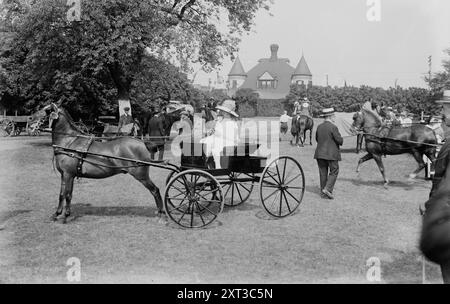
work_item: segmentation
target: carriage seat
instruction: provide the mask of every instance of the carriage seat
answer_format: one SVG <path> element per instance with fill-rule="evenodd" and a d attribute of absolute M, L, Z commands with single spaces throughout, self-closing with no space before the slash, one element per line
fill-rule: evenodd
<path fill-rule="evenodd" d="M 181 157 L 181 166 L 187 168 L 206 169 L 204 170 L 215 169 L 215 163 L 212 156 L 206 156 L 205 152 L 206 150 L 206 144 L 195 142 L 187 143 L 181 142 L 180 147 L 182 152 Z M 221 154 L 221 168 L 234 169 L 247 167 L 251 167 L 246 160 L 256 158 L 257 157 L 249 156 L 256 151 L 260 146 L 260 144 L 247 143 L 234 146 L 224 147 L 224 148 Z"/>

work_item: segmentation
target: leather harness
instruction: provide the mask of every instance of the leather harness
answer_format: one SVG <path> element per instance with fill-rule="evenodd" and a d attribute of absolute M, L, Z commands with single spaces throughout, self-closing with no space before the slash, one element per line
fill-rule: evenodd
<path fill-rule="evenodd" d="M 92 136 L 90 137 L 89 137 L 87 141 L 82 145 L 80 150 L 81 156 L 78 161 L 77 167 L 76 170 L 76 177 L 79 178 L 81 177 L 82 173 L 82 168 L 84 161 L 88 154 L 87 153 L 94 140 L 94 137 Z"/>

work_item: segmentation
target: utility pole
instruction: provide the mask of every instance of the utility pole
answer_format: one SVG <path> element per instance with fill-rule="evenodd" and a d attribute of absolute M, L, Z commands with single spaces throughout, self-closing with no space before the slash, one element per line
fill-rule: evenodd
<path fill-rule="evenodd" d="M 431 91 L 431 83 L 432 67 L 432 58 L 431 54 L 428 58 L 428 63 L 429 67 L 428 76 L 429 76 L 428 80 L 430 88 Z"/>
<path fill-rule="evenodd" d="M 329 77 L 328 79 L 329 75 L 327 73 L 326 75 L 326 85 L 328 88 L 329 84 Z"/>

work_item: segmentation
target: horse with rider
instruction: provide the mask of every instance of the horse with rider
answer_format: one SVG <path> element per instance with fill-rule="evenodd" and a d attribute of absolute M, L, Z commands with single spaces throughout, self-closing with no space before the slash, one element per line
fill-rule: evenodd
<path fill-rule="evenodd" d="M 291 141 L 291 145 L 303 146 L 306 140 L 306 132 L 309 131 L 310 139 L 310 145 L 312 145 L 312 131 L 314 126 L 314 122 L 311 113 L 312 113 L 311 104 L 307 97 L 305 97 L 300 101 L 296 101 L 294 104 L 294 109 L 292 122 L 291 129 L 291 134 L 293 135 L 293 139 Z M 298 144 L 300 140 L 301 144 Z"/>

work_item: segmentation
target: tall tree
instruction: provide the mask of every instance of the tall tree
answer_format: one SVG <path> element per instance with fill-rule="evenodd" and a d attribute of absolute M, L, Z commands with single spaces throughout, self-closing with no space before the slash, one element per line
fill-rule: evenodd
<path fill-rule="evenodd" d="M 19 78 L 17 82 L 7 81 L 19 86 L 20 95 L 28 102 L 27 106 L 32 107 L 49 99 L 58 98 L 75 107 L 91 109 L 112 107 L 111 98 L 129 99 L 132 84 L 139 72 L 141 63 L 147 52 L 163 59 L 170 60 L 187 72 L 191 63 L 201 64 L 208 71 L 220 64 L 224 56 L 230 56 L 236 51 L 240 35 L 250 30 L 256 13 L 260 9 L 268 9 L 271 0 L 255 0 L 239 1 L 217 0 L 81 0 L 81 12 L 79 21 L 72 21 L 67 17 L 68 9 L 65 0 L 41 0 L 32 3 L 28 12 L 15 21 L 16 34 L 11 51 L 3 65 L 10 79 Z M 225 19 L 229 20 L 227 27 L 223 28 L 218 24 Z"/>

